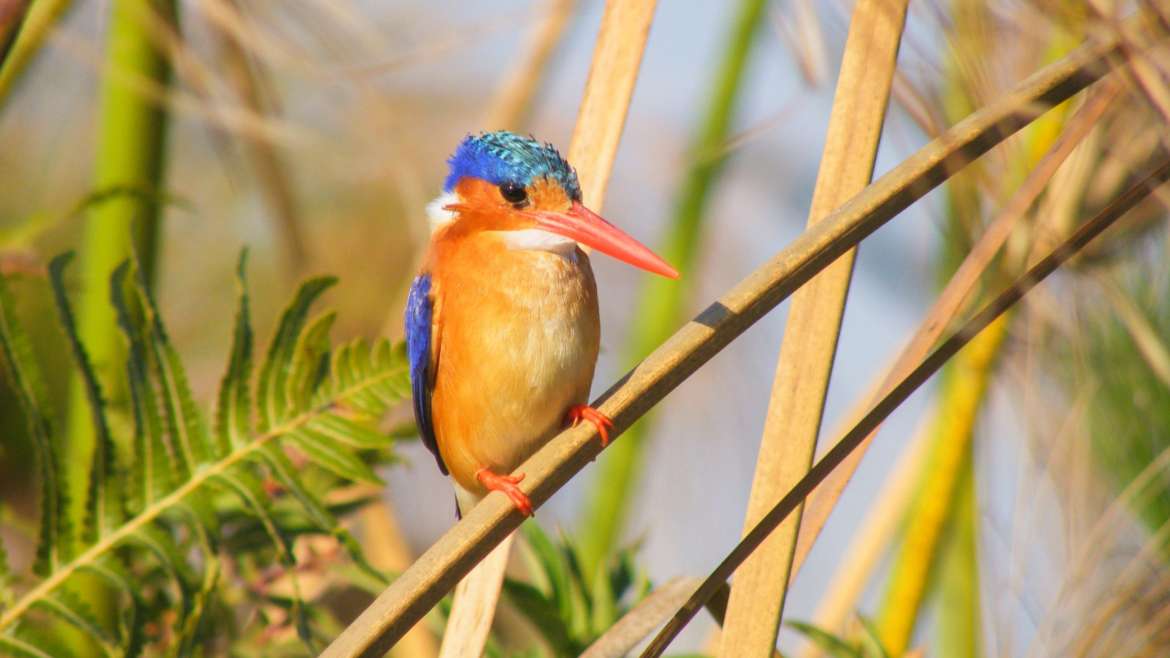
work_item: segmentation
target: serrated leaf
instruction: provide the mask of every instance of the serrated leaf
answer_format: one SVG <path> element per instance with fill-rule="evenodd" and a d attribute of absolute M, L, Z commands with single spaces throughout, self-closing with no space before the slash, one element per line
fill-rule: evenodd
<path fill-rule="evenodd" d="M 0 655 L 8 656 L 12 656 L 16 658 L 55 658 L 53 656 L 30 643 L 21 640 L 14 637 L 0 634 L 0 650 Z"/>
<path fill-rule="evenodd" d="M 35 451 L 42 487 L 41 512 L 41 535 L 34 571 L 42 576 L 56 572 L 62 559 L 63 549 L 71 544 L 72 538 L 67 513 L 67 484 L 58 462 L 48 420 L 51 415 L 46 405 L 48 401 L 47 389 L 32 351 L 30 340 L 18 320 L 15 303 L 8 289 L 5 277 L 0 274 L 0 343 L 14 384 L 15 392 L 25 414 Z"/>
<path fill-rule="evenodd" d="M 338 280 L 334 277 L 318 277 L 305 282 L 298 291 L 293 301 L 284 312 L 273 339 L 259 377 L 257 400 L 261 430 L 268 430 L 279 424 L 286 414 L 286 386 L 291 370 L 295 351 L 311 305 L 323 293 Z"/>
<path fill-rule="evenodd" d="M 153 361 L 161 390 L 161 400 L 169 436 L 177 451 L 181 451 L 187 463 L 193 468 L 210 460 L 216 454 L 216 448 L 205 426 L 199 409 L 191 392 L 179 355 L 170 343 L 158 308 L 141 268 L 137 268 L 138 291 L 147 313 L 148 323 L 148 341 L 154 357 Z"/>
<path fill-rule="evenodd" d="M 285 387 L 287 408 L 295 413 L 307 408 L 313 394 L 323 379 L 328 375 L 331 347 L 329 333 L 337 317 L 336 311 L 328 311 L 313 319 L 301 335 L 296 347 L 289 377 Z"/>
<path fill-rule="evenodd" d="M 129 277 L 131 262 L 125 261 L 112 272 L 110 283 L 110 298 L 116 313 L 117 321 L 128 343 L 127 372 L 135 423 L 134 450 L 136 461 L 131 476 L 133 511 L 141 511 L 172 490 L 175 479 L 186 480 L 190 474 L 190 469 L 181 452 L 173 450 L 167 445 L 164 435 L 163 424 L 150 376 L 150 356 L 147 347 L 145 321 L 142 317 L 138 296 Z"/>
<path fill-rule="evenodd" d="M 236 278 L 238 293 L 237 309 L 231 354 L 227 370 L 221 382 L 216 417 L 217 448 L 221 457 L 232 449 L 241 447 L 249 440 L 251 407 L 250 382 L 253 364 L 253 333 L 250 323 L 250 304 L 245 274 L 247 249 L 241 251 Z"/>
<path fill-rule="evenodd" d="M 250 473 L 243 469 L 238 468 L 231 471 L 217 474 L 212 478 L 215 483 L 237 496 L 247 510 L 260 520 L 271 540 L 276 547 L 282 564 L 289 568 L 296 564 L 291 548 L 279 526 L 273 519 L 268 496 L 264 493 L 261 483 Z"/>
<path fill-rule="evenodd" d="M 137 658 L 142 652 L 145 642 L 145 620 L 142 613 L 144 606 L 138 588 L 132 584 L 132 578 L 121 566 L 111 562 L 92 562 L 79 568 L 79 571 L 90 572 L 103 578 L 126 597 L 127 603 L 120 616 L 119 643 L 122 647 L 122 658 Z"/>
<path fill-rule="evenodd" d="M 379 450 L 393 447 L 395 440 L 392 436 L 385 435 L 373 429 L 347 419 L 335 413 L 327 413 L 316 418 L 305 426 L 334 441 L 342 443 L 358 449 L 368 449 Z"/>
<path fill-rule="evenodd" d="M 192 595 L 197 590 L 181 551 L 168 534 L 160 529 L 147 526 L 132 534 L 131 539 L 149 551 L 155 558 L 174 584 L 179 595 L 180 605 L 176 628 L 180 626 L 190 612 L 193 605 Z"/>
<path fill-rule="evenodd" d="M 50 280 L 61 323 L 79 369 L 89 405 L 94 434 L 94 450 L 86 508 L 86 518 L 81 540 L 87 544 L 92 544 L 118 527 L 125 517 L 122 496 L 122 483 L 117 467 L 115 447 L 105 417 L 105 401 L 92 364 L 78 334 L 74 316 L 65 291 L 64 270 L 74 257 L 73 252 L 66 252 L 53 259 L 49 265 Z"/>
<path fill-rule="evenodd" d="M 322 505 L 318 499 L 301 484 L 295 467 L 279 447 L 270 444 L 263 447 L 260 452 L 262 461 L 274 479 L 282 485 L 298 502 L 309 518 L 320 530 L 332 534 L 347 551 L 355 563 L 362 571 L 378 580 L 384 585 L 388 582 L 385 576 L 371 565 L 366 559 L 360 545 L 354 537 L 338 523 L 335 517 Z"/>
<path fill-rule="evenodd" d="M 352 481 L 360 481 L 380 485 L 384 484 L 365 463 L 350 453 L 335 447 L 328 437 L 310 429 L 302 428 L 283 436 L 289 440 L 315 464 L 330 471 L 343 478 Z"/>
<path fill-rule="evenodd" d="M 277 547 L 281 562 L 286 568 L 286 573 L 293 590 L 292 605 L 291 611 L 299 637 L 309 648 L 312 653 L 316 653 L 308 623 L 307 613 L 301 595 L 295 568 L 295 557 L 278 524 L 274 522 L 268 503 L 268 497 L 264 493 L 260 484 L 250 473 L 243 469 L 236 469 L 231 472 L 217 474 L 214 480 L 238 496 L 241 500 L 261 521 L 270 538 Z"/>
<path fill-rule="evenodd" d="M 78 597 L 66 589 L 57 589 L 54 594 L 39 599 L 33 607 L 46 611 L 52 614 L 90 636 L 94 641 L 103 647 L 107 655 L 111 655 L 113 640 L 108 630 L 102 627 L 86 604 Z"/>
<path fill-rule="evenodd" d="M 192 612 L 185 619 L 175 638 L 175 649 L 174 654 L 180 658 L 185 658 L 194 654 L 198 627 L 209 602 L 214 592 L 220 573 L 220 563 L 213 553 L 205 553 L 204 578 L 202 586 L 193 598 Z"/>

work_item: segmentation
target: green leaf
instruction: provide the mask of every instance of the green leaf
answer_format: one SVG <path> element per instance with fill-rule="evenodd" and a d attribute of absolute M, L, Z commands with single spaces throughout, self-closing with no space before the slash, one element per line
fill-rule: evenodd
<path fill-rule="evenodd" d="M 286 403 L 289 409 L 296 412 L 307 408 L 312 395 L 320 384 L 328 374 L 331 347 L 329 333 L 336 318 L 336 311 L 329 311 L 315 318 L 301 335 L 295 350 L 290 374 L 286 386 Z"/>
<path fill-rule="evenodd" d="M 561 619 L 570 619 L 575 606 L 572 601 L 574 594 L 569 572 L 562 558 L 560 551 L 547 534 L 535 523 L 526 523 L 521 526 L 521 531 L 531 555 L 535 558 L 539 568 L 529 568 L 533 573 L 540 574 L 547 582 L 551 596 L 557 607 L 558 614 Z"/>
<path fill-rule="evenodd" d="M 85 633 L 104 648 L 107 654 L 113 654 L 112 647 L 114 641 L 107 629 L 103 628 L 94 616 L 88 605 L 76 594 L 65 588 L 60 588 L 52 595 L 39 599 L 34 606 L 49 612 Z"/>
<path fill-rule="evenodd" d="M 276 481 L 280 483 L 298 502 L 312 522 L 322 531 L 331 533 L 348 552 L 356 565 L 366 574 L 374 577 L 385 586 L 388 582 L 387 578 L 367 561 L 359 544 L 353 536 L 339 524 L 334 516 L 328 512 L 316 497 L 301 484 L 295 467 L 279 447 L 271 444 L 263 447 L 259 452 L 262 462 Z"/>
<path fill-rule="evenodd" d="M 531 585 L 505 577 L 503 591 L 515 607 L 532 622 L 533 627 L 544 637 L 557 656 L 572 656 L 577 654 L 564 620 L 558 613 L 557 609 L 540 590 Z"/>
<path fill-rule="evenodd" d="M 175 638 L 176 646 L 175 655 L 182 657 L 195 655 L 195 644 L 197 640 L 197 630 L 213 594 L 220 575 L 220 562 L 213 554 L 206 551 L 209 546 L 204 535 L 205 553 L 204 578 L 202 586 L 193 598 L 192 612 L 186 618 Z"/>
<path fill-rule="evenodd" d="M 0 343 L 13 380 L 15 392 L 23 410 L 36 451 L 37 467 L 42 483 L 41 517 L 41 535 L 34 571 L 42 576 L 56 572 L 64 558 L 63 551 L 72 541 L 68 515 L 63 512 L 68 507 L 67 494 L 68 488 L 56 456 L 56 450 L 50 432 L 47 390 L 31 348 L 31 342 L 18 320 L 15 303 L 8 289 L 5 278 L 0 274 Z"/>
<path fill-rule="evenodd" d="M 122 593 L 127 602 L 120 617 L 119 643 L 123 648 L 122 658 L 135 658 L 141 654 L 145 641 L 145 620 L 143 614 L 144 605 L 138 589 L 132 582 L 132 577 L 119 565 L 113 562 L 90 562 L 80 567 L 78 571 L 86 571 L 100 576 Z"/>
<path fill-rule="evenodd" d="M 336 413 L 327 413 L 316 418 L 305 426 L 310 429 L 329 439 L 360 449 L 380 450 L 393 447 L 395 441 L 394 437 L 383 434 L 375 430 L 352 421 Z"/>
<path fill-rule="evenodd" d="M 277 548 L 281 563 L 288 567 L 295 566 L 295 557 L 279 525 L 274 521 L 270 507 L 269 498 L 264 492 L 261 483 L 246 469 L 238 468 L 213 476 L 213 481 L 238 497 L 246 509 L 260 520 L 270 539 Z"/>
<path fill-rule="evenodd" d="M 289 377 L 297 345 L 310 307 L 315 300 L 338 280 L 334 277 L 317 277 L 302 284 L 293 301 L 284 312 L 260 373 L 258 388 L 259 421 L 261 430 L 268 430 L 279 424 L 286 416 L 286 383 Z"/>
<path fill-rule="evenodd" d="M 784 622 L 801 633 L 833 658 L 867 658 L 860 650 L 834 635 L 807 623 L 794 621 Z"/>
<path fill-rule="evenodd" d="M 154 363 L 161 390 L 161 400 L 167 424 L 168 435 L 191 467 L 208 462 L 216 453 L 216 448 L 205 426 L 199 409 L 195 402 L 178 354 L 169 341 L 158 309 L 141 269 L 135 268 L 138 275 L 138 291 L 145 308 L 149 322 L 148 341 L 154 356 Z"/>
<path fill-rule="evenodd" d="M 872 620 L 862 615 L 857 615 L 864 631 L 861 635 L 861 644 L 863 649 L 864 655 L 870 658 L 890 658 L 884 644 L 879 638 L 879 634 Z"/>
<path fill-rule="evenodd" d="M 189 467 L 179 451 L 171 450 L 166 443 L 161 417 L 150 376 L 150 357 L 146 346 L 145 327 L 137 294 L 133 291 L 132 282 L 129 278 L 130 262 L 125 260 L 111 275 L 110 285 L 111 301 L 116 313 L 118 323 L 128 343 L 127 370 L 135 424 L 134 451 L 136 459 L 131 479 L 133 511 L 141 511 L 172 490 L 174 480 L 186 480 L 190 473 Z"/>
<path fill-rule="evenodd" d="M 73 252 L 66 252 L 53 259 L 49 264 L 50 279 L 61 323 L 72 349 L 75 360 L 81 373 L 93 425 L 95 442 L 86 510 L 86 516 L 82 539 L 88 544 L 94 543 L 116 529 L 122 522 L 125 516 L 122 495 L 123 482 L 117 468 L 116 451 L 105 417 L 105 403 L 100 386 L 88 355 L 79 338 L 74 316 L 66 294 L 63 277 L 65 269 L 74 257 Z"/>
<path fill-rule="evenodd" d="M 247 249 L 241 251 L 236 278 L 238 290 L 237 311 L 229 364 L 220 386 L 216 418 L 217 449 L 221 458 L 233 448 L 240 448 L 249 440 L 251 405 L 250 382 L 253 364 L 253 334 L 250 322 L 250 305 L 245 274 Z"/>
<path fill-rule="evenodd" d="M 180 628 L 193 606 L 192 595 L 198 589 L 183 556 L 183 553 L 168 534 L 156 527 L 150 526 L 139 529 L 130 538 L 153 554 L 176 588 L 180 604 L 176 628 Z"/>
<path fill-rule="evenodd" d="M 11 656 L 18 658 L 53 658 L 55 657 L 33 645 L 13 637 L 0 634 L 0 650 L 0 655 Z"/>
<path fill-rule="evenodd" d="M 351 453 L 337 449 L 327 436 L 306 428 L 301 428 L 283 436 L 289 440 L 315 464 L 330 471 L 343 478 L 352 481 L 362 481 L 380 485 L 384 484 L 367 465 Z"/>

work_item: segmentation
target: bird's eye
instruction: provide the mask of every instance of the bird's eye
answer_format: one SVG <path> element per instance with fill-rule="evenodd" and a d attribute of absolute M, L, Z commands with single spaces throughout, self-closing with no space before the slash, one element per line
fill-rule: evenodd
<path fill-rule="evenodd" d="M 522 204 L 526 202 L 528 198 L 527 192 L 524 187 L 510 182 L 501 183 L 499 187 L 502 197 L 508 202 L 514 204 Z"/>

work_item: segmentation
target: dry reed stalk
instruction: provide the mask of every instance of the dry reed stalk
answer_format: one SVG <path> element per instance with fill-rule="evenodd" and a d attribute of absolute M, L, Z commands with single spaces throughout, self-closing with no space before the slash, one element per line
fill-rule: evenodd
<path fill-rule="evenodd" d="M 438 658 L 477 658 L 482 655 L 487 642 L 499 597 L 515 534 L 513 533 L 500 542 L 456 587 L 451 611 Z"/>
<path fill-rule="evenodd" d="M 1102 85 L 1070 120 L 1063 132 L 1039 161 L 997 217 L 987 228 L 934 303 L 919 328 L 888 373 L 874 400 L 879 399 L 918 362 L 922 360 L 950 323 L 956 318 L 1000 248 L 1070 154 L 1096 124 L 1122 87 L 1120 80 L 1112 78 Z M 872 440 L 871 435 L 862 446 L 814 492 L 807 502 L 794 562 L 794 571 L 798 571 Z"/>
<path fill-rule="evenodd" d="M 72 5 L 72 0 L 29 0 L 21 14 L 21 22 L 17 31 L 8 36 L 11 38 L 4 57 L 0 59 L 0 109 L 4 106 L 16 81 L 40 49 L 53 26 L 64 12 Z"/>
<path fill-rule="evenodd" d="M 620 658 L 625 656 L 656 627 L 668 619 L 671 614 L 691 596 L 703 580 L 698 577 L 677 577 L 669 580 L 641 601 L 589 647 L 579 658 Z"/>
<path fill-rule="evenodd" d="M 880 638 L 890 655 L 901 655 L 907 650 L 913 630 L 919 618 L 919 610 L 929 585 L 932 568 L 937 562 L 945 527 L 951 517 L 963 469 L 969 465 L 974 430 L 1000 349 L 1007 334 L 1009 316 L 1004 315 L 972 340 L 968 348 L 958 355 L 944 379 L 942 399 L 937 407 L 929 458 L 919 480 L 919 488 L 891 566 L 886 593 L 876 625 Z"/>
<path fill-rule="evenodd" d="M 921 430 L 904 450 L 897 463 L 887 476 L 881 490 L 865 515 L 863 524 L 854 535 L 844 557 L 836 568 L 832 579 L 824 589 L 824 594 L 810 623 L 817 628 L 835 633 L 841 629 L 858 608 L 858 601 L 891 541 L 904 521 L 906 511 L 912 502 L 922 469 L 926 462 L 927 439 L 929 435 Z M 815 643 L 809 643 L 798 658 L 817 658 L 825 652 Z"/>
<path fill-rule="evenodd" d="M 1128 190 L 1058 246 L 938 347 L 868 412 L 864 418 L 832 449 L 807 474 L 731 552 L 644 651 L 640 658 L 658 658 L 704 603 L 717 592 L 736 569 L 797 506 L 891 413 L 955 355 L 1049 275 L 1170 178 L 1170 160 Z"/>
<path fill-rule="evenodd" d="M 1017 85 L 1009 94 L 978 111 L 924 147 L 796 239 L 696 317 L 593 403 L 615 423 L 610 437 L 616 437 L 723 348 L 831 262 L 962 167 L 1038 117 L 1102 77 L 1114 66 L 1119 44 L 1115 34 L 1106 34 L 1091 40 Z M 439 540 L 321 654 L 322 658 L 378 657 L 433 606 L 477 563 L 524 520 L 506 496 L 491 494 Z M 601 446 L 595 427 L 583 424 L 558 435 L 518 469 L 528 475 L 521 486 L 537 508 L 598 455 Z M 1144 16 L 1134 16 L 1122 25 L 1133 30 L 1143 25 Z"/>
<path fill-rule="evenodd" d="M 657 0 L 609 0 L 606 4 L 586 86 L 568 153 L 568 160 L 576 168 L 585 205 L 596 212 L 600 212 L 604 202 L 606 190 L 655 9 Z"/>
<path fill-rule="evenodd" d="M 5 0 L 0 6 L 0 67 L 2 67 L 16 38 L 23 26 L 31 0 Z"/>
<path fill-rule="evenodd" d="M 405 539 L 393 508 L 382 497 L 384 491 L 373 492 L 373 501 L 365 506 L 358 512 L 357 521 L 361 530 L 360 536 L 363 553 L 372 566 L 384 572 L 403 572 L 415 560 Z M 439 642 L 423 620 L 404 635 L 401 641 L 391 649 L 388 658 L 435 658 L 438 654 Z"/>
<path fill-rule="evenodd" d="M 806 472 L 812 464 L 856 251 L 850 250 L 794 294 L 782 344 L 744 526 L 745 535 Z M 820 168 L 810 210 L 809 227 L 815 224 L 870 183 L 889 98 L 908 0 L 860 0 L 854 8 Z M 784 605 L 800 522 L 800 508 L 741 566 L 732 589 L 721 644 L 721 656 L 768 657 L 773 653 Z"/>

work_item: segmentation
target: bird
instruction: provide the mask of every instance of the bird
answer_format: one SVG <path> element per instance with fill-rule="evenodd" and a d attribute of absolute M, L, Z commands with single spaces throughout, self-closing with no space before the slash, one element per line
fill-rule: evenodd
<path fill-rule="evenodd" d="M 432 233 L 419 272 L 409 291 L 404 320 L 415 419 L 422 442 L 433 454 L 442 473 L 453 478 L 459 518 L 491 491 L 502 491 L 522 514 L 534 516 L 533 505 L 518 485 L 525 475 L 511 473 L 563 428 L 584 420 L 596 426 L 604 448 L 612 422 L 587 403 L 600 345 L 600 327 L 596 284 L 587 247 L 648 271 L 674 279 L 680 274 L 659 256 L 584 206 L 576 172 L 552 145 L 506 131 L 468 134 L 448 160 L 448 172 L 441 194 L 426 207 Z"/>

